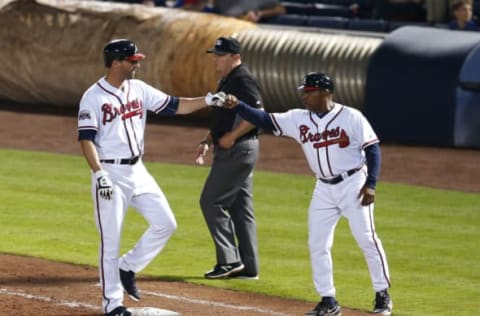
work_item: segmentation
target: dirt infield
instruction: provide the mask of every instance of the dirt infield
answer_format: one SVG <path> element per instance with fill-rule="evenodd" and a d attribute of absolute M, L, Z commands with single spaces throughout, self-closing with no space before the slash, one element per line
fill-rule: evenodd
<path fill-rule="evenodd" d="M 100 315 L 100 291 L 97 285 L 97 272 L 96 268 L 45 261 L 40 259 L 0 254 L 0 309 L 6 315 Z M 185 283 L 139 277 L 139 285 L 144 292 L 141 304 L 126 300 L 130 307 L 149 306 L 178 311 L 183 315 L 276 315 L 280 316 L 301 315 L 312 307 L 312 303 L 217 289 Z M 381 181 L 405 183 L 468 192 L 480 192 L 480 151 L 386 145 L 381 146 L 383 155 Z M 0 148 L 22 149 L 74 154 L 81 154 L 76 139 L 76 118 L 71 116 L 57 116 L 5 111 L 0 111 Z M 203 127 L 179 125 L 151 124 L 147 127 L 145 160 L 179 163 L 193 165 L 193 157 L 196 146 L 207 130 Z M 260 160 L 256 169 L 293 173 L 310 174 L 300 147 L 291 140 L 262 134 Z M 368 315 L 368 313 L 344 308 L 344 315 Z"/>

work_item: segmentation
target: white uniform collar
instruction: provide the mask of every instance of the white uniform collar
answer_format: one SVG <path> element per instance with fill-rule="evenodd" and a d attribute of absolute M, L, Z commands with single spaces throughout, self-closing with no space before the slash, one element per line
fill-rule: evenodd
<path fill-rule="evenodd" d="M 99 80 L 100 85 L 101 85 L 106 89 L 112 92 L 117 93 L 121 93 L 125 92 L 125 90 L 124 88 L 128 85 L 127 80 L 124 81 L 122 86 L 119 88 L 113 86 L 107 81 L 105 76 Z"/>

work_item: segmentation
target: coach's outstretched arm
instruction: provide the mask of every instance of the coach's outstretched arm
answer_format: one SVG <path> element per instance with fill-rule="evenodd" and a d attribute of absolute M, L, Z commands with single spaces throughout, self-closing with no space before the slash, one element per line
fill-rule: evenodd
<path fill-rule="evenodd" d="M 361 204 L 365 206 L 374 202 L 375 198 L 375 188 L 380 170 L 381 156 L 381 152 L 378 143 L 376 143 L 364 148 L 368 173 L 366 183 L 359 193 L 359 198 L 361 198 Z M 275 128 L 270 114 L 264 111 L 253 108 L 241 101 L 233 95 L 227 95 L 223 107 L 233 109 L 244 119 L 259 127 L 273 131 Z"/>
<path fill-rule="evenodd" d="M 273 131 L 275 128 L 272 120 L 268 112 L 258 109 L 250 106 L 239 100 L 234 95 L 228 94 L 223 104 L 224 107 L 227 108 L 234 109 L 238 115 L 239 115 L 245 120 L 249 122 L 258 127 Z"/>

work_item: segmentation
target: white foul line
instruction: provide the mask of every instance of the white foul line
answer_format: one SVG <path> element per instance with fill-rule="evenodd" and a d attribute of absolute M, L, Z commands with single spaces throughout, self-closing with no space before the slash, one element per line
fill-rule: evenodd
<path fill-rule="evenodd" d="M 23 298 L 39 300 L 45 302 L 52 302 L 58 305 L 74 308 L 80 307 L 98 311 L 102 310 L 97 306 L 85 303 L 73 301 L 59 300 L 54 299 L 50 297 L 35 295 L 30 294 L 19 291 L 11 291 L 4 288 L 0 288 L 0 294 L 22 297 Z"/>
<path fill-rule="evenodd" d="M 273 311 L 266 309 L 248 306 L 240 306 L 228 304 L 220 302 L 214 302 L 205 300 L 195 299 L 178 296 L 167 294 L 161 293 L 142 290 L 141 293 L 153 296 L 166 298 L 168 299 L 182 301 L 194 304 L 213 306 L 237 310 L 252 311 L 260 313 L 264 313 L 269 315 L 282 316 L 291 316 L 293 315 Z"/>
<path fill-rule="evenodd" d="M 228 304 L 220 302 L 215 302 L 172 295 L 163 293 L 141 290 L 141 293 L 152 296 L 166 298 L 172 300 L 182 301 L 193 304 L 213 306 L 236 310 L 247 311 L 253 311 L 258 313 L 262 313 L 274 316 L 292 316 L 289 314 L 281 313 L 266 309 L 248 306 L 240 306 Z M 58 300 L 58 301 L 50 297 L 29 294 L 22 291 L 12 291 L 4 288 L 0 288 L 0 294 L 20 297 L 29 299 L 33 299 L 42 301 L 56 303 L 54 304 L 74 308 L 80 307 L 98 311 L 102 310 L 98 306 L 80 302 L 74 301 Z"/>

